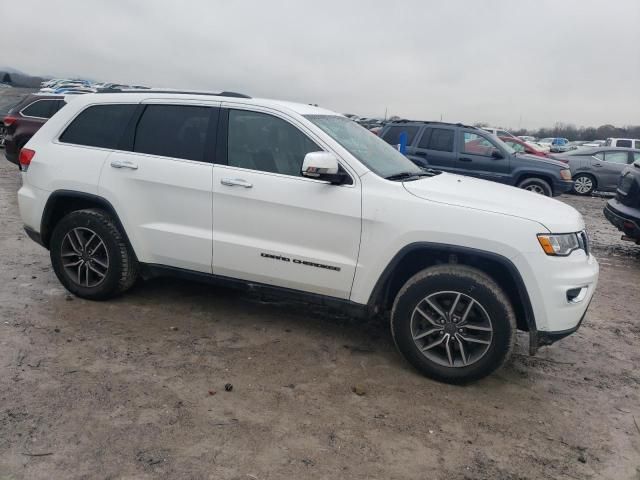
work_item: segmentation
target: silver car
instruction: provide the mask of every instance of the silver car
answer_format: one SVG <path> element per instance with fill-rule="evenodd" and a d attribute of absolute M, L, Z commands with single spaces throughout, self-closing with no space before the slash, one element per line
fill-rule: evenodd
<path fill-rule="evenodd" d="M 559 155 L 552 155 L 557 159 L 568 162 L 574 182 L 573 192 L 580 195 L 589 195 L 596 190 L 601 191 L 615 191 L 620 175 L 627 165 L 631 164 L 636 160 L 640 160 L 640 150 L 625 148 L 604 147 L 584 148 L 579 149 Z"/>

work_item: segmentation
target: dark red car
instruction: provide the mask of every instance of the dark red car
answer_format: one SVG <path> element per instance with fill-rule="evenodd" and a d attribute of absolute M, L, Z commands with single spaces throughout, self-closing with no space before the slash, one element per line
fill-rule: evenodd
<path fill-rule="evenodd" d="M 4 137 L 5 157 L 11 162 L 17 165 L 20 150 L 43 124 L 61 108 L 65 105 L 64 96 L 43 94 L 30 94 L 10 110 L 3 120 L 4 128 Z"/>
<path fill-rule="evenodd" d="M 524 141 L 520 139 L 513 137 L 500 136 L 499 138 L 505 143 L 518 152 L 521 152 L 542 157 L 547 157 L 549 156 L 546 152 L 537 149 L 533 147 Z"/>

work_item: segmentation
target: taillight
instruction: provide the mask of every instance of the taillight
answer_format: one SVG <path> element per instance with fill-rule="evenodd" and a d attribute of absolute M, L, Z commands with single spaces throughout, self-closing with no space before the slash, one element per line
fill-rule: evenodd
<path fill-rule="evenodd" d="M 28 168 L 36 152 L 32 150 L 25 148 L 21 148 L 19 155 L 19 163 L 21 171 L 26 171 Z"/>
<path fill-rule="evenodd" d="M 5 127 L 9 127 L 10 126 L 17 121 L 17 117 L 12 116 L 8 115 L 10 116 L 5 116 L 3 120 Z"/>

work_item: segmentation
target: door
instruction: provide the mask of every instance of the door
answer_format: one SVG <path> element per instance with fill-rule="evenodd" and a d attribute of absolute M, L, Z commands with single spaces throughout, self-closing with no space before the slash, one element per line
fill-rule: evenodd
<path fill-rule="evenodd" d="M 117 211 L 140 261 L 202 272 L 211 273 L 212 245 L 212 186 L 213 166 L 212 159 L 205 154 L 205 146 L 210 132 L 215 133 L 219 109 L 211 106 L 195 105 L 170 105 L 151 102 L 143 107 L 132 140 L 131 151 L 114 151 L 105 161 L 100 180 L 100 194 L 111 202 Z"/>
<path fill-rule="evenodd" d="M 511 181 L 509 154 L 501 149 L 492 139 L 490 135 L 480 134 L 474 131 L 463 131 L 458 142 L 460 151 L 457 162 L 457 166 L 459 173 L 489 180 L 507 183 Z M 496 158 L 492 156 L 494 150 L 502 154 L 502 158 Z"/>
<path fill-rule="evenodd" d="M 632 158 L 628 151 L 619 151 L 611 150 L 598 153 L 593 157 L 592 162 L 594 173 L 596 174 L 599 190 L 615 190 L 620 176 L 622 172 L 628 164 L 632 162 Z"/>
<path fill-rule="evenodd" d="M 451 128 L 430 127 L 425 129 L 415 148 L 411 151 L 412 155 L 407 155 L 418 165 L 451 172 L 455 172 L 457 168 L 456 156 L 454 150 L 454 146 L 455 130 Z"/>
<path fill-rule="evenodd" d="M 216 156 L 213 187 L 213 274 L 346 299 L 349 298 L 357 262 L 361 228 L 361 187 L 358 176 L 351 174 L 351 184 L 338 186 L 300 176 L 305 153 L 324 150 L 300 122 L 263 111 L 231 109 L 222 113 L 218 139 L 220 149 Z"/>

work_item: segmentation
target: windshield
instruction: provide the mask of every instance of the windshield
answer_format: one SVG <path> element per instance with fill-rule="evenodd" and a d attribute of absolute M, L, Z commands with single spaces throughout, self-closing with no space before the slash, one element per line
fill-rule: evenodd
<path fill-rule="evenodd" d="M 505 150 L 510 154 L 512 154 L 516 152 L 516 150 L 499 138 L 494 136 L 492 140 L 497 143 Z"/>
<path fill-rule="evenodd" d="M 336 141 L 364 165 L 379 176 L 385 177 L 406 173 L 420 174 L 424 171 L 398 151 L 374 134 L 349 119 L 333 115 L 308 115 L 304 116 L 315 124 Z"/>

